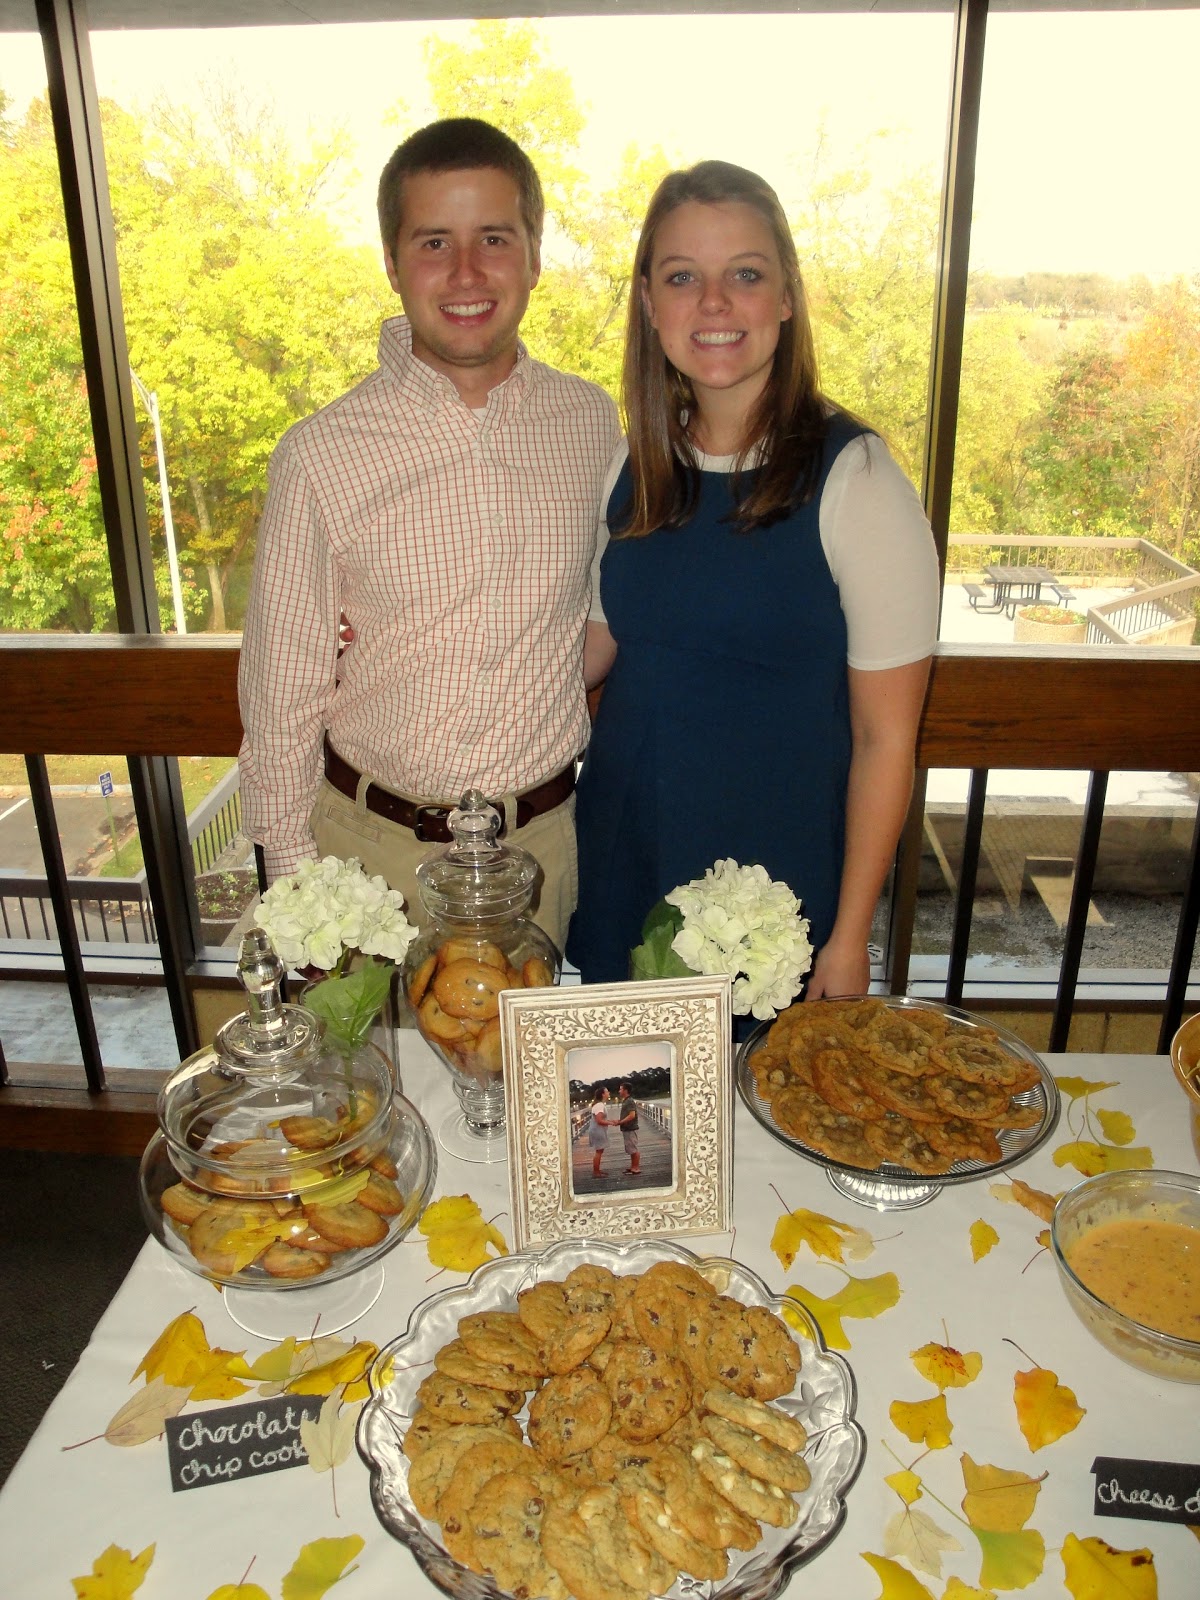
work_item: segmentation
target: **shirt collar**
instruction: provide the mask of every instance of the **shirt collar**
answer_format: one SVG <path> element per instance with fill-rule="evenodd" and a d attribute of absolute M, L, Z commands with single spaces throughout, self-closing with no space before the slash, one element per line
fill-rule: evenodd
<path fill-rule="evenodd" d="M 461 400 L 451 380 L 413 355 L 411 325 L 406 315 L 399 315 L 383 321 L 378 348 L 380 366 L 400 387 L 405 394 L 417 403 L 432 408 Z M 523 343 L 518 339 L 516 364 L 511 374 L 489 394 L 489 406 L 497 399 L 504 410 L 519 403 L 536 379 L 536 367 Z"/>

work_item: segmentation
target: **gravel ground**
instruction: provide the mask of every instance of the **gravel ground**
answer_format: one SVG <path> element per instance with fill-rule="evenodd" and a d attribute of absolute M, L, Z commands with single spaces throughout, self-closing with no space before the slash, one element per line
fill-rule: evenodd
<path fill-rule="evenodd" d="M 1171 963 L 1182 901 L 1180 896 L 1147 897 L 1130 895 L 1096 894 L 1092 900 L 1105 925 L 1088 927 L 1082 958 L 1083 968 L 1167 970 Z M 971 958 L 990 957 L 996 963 L 1038 967 L 1059 965 L 1064 951 L 1064 931 L 1059 929 L 1039 896 L 1027 892 L 1014 913 L 1002 898 L 980 898 L 976 903 L 970 950 Z M 948 895 L 920 895 L 917 905 L 913 947 L 914 954 L 946 954 L 949 949 L 955 904 Z"/>

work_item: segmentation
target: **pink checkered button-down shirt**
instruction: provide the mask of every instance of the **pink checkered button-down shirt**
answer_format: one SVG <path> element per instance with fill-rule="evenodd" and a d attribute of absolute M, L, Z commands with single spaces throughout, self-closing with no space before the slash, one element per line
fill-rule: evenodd
<path fill-rule="evenodd" d="M 389 788 L 416 799 L 454 800 L 473 783 L 494 796 L 530 788 L 559 771 L 583 750 L 588 728 L 582 673 L 582 640 L 602 478 L 620 434 L 614 405 L 599 387 L 531 360 L 522 348 L 514 371 L 478 413 L 465 406 L 450 380 L 412 356 L 408 319 L 396 316 L 382 325 L 379 369 L 340 399 L 288 431 L 272 456 L 269 493 L 259 533 L 239 674 L 244 739 L 240 757 L 244 826 L 264 848 L 272 878 L 316 854 L 308 820 L 321 784 L 323 733 L 347 761 Z M 355 638 L 338 660 L 338 618 L 344 610 Z"/>

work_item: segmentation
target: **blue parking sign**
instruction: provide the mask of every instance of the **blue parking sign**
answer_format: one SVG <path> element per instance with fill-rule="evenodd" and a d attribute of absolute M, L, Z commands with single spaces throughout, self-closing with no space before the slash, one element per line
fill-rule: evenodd
<path fill-rule="evenodd" d="M 99 776 L 99 784 L 102 796 L 112 796 L 114 792 L 113 780 L 111 772 L 102 772 Z"/>

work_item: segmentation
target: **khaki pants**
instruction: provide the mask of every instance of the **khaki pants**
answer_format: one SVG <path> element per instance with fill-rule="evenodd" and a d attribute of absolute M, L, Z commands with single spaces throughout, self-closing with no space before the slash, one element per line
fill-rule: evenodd
<path fill-rule="evenodd" d="M 368 810 L 360 801 L 351 800 L 324 781 L 310 820 L 319 853 L 344 859 L 358 857 L 368 875 L 380 875 L 405 897 L 408 920 L 423 929 L 431 921 L 420 899 L 415 869 L 429 853 L 446 847 L 418 841 L 411 830 Z M 525 827 L 505 832 L 503 842 L 519 846 L 535 857 L 541 869 L 534 893 L 531 915 L 561 953 L 578 892 L 578 869 L 574 823 L 575 799 L 573 793 L 562 805 L 531 820 Z"/>

